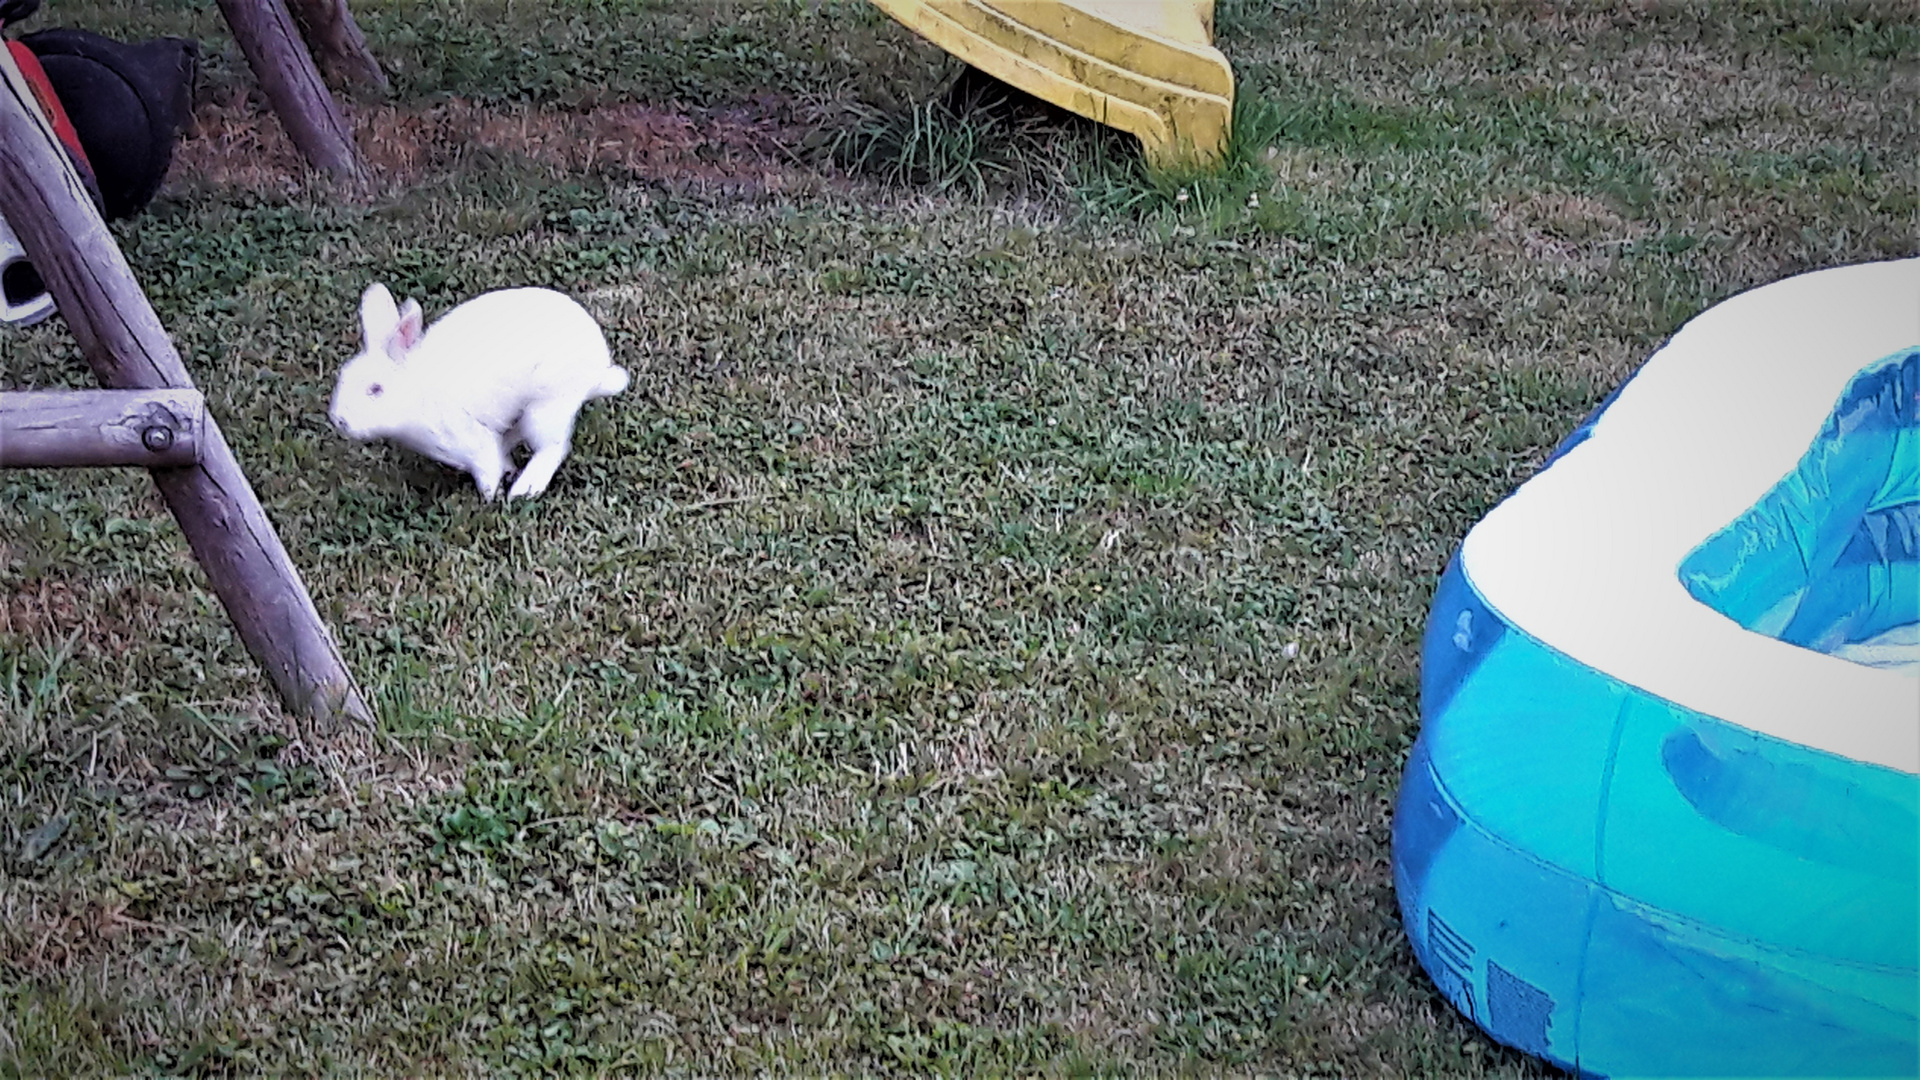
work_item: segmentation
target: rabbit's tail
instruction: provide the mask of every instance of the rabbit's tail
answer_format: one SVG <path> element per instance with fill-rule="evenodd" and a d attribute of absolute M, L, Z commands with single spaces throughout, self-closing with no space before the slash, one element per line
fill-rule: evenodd
<path fill-rule="evenodd" d="M 590 392 L 590 396 L 597 398 L 615 396 L 625 391 L 631 383 L 630 373 L 622 367 L 610 366 L 603 374 Z"/>

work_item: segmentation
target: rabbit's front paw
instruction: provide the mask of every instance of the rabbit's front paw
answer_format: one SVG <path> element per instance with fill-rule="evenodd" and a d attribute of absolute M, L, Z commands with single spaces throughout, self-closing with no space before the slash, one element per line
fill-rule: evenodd
<path fill-rule="evenodd" d="M 533 498 L 543 494 L 551 482 L 562 455 L 556 454 L 543 461 L 540 455 L 536 454 L 521 472 L 508 492 L 508 499 Z"/>
<path fill-rule="evenodd" d="M 491 503 L 499 495 L 505 468 L 489 466 L 476 466 L 469 470 L 476 484 L 479 493 L 484 502 Z"/>

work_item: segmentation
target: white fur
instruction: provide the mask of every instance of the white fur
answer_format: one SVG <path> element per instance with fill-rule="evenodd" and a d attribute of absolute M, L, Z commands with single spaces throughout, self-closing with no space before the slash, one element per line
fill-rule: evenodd
<path fill-rule="evenodd" d="M 525 443 L 533 454 L 508 491 L 508 499 L 541 495 L 569 451 L 575 416 L 588 399 L 617 395 L 629 386 L 629 373 L 612 363 L 604 335 L 594 318 L 572 298 L 544 288 L 515 288 L 485 293 L 458 306 L 427 328 L 418 304 L 410 299 L 398 308 L 386 286 L 375 282 L 361 299 L 362 350 L 342 367 L 329 411 L 334 427 L 355 440 L 387 439 L 469 473 L 487 502 L 496 496 L 515 447 Z"/>

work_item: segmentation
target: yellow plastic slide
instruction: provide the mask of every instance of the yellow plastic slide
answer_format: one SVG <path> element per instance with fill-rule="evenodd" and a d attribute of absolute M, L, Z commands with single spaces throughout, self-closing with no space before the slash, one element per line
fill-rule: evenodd
<path fill-rule="evenodd" d="M 1139 137 L 1149 160 L 1160 166 L 1205 165 L 1224 154 L 1230 129 L 1234 88 L 1232 70 L 1213 44 L 1213 0 L 872 0 L 886 13 L 949 53 L 1001 81 L 1074 112 Z"/>

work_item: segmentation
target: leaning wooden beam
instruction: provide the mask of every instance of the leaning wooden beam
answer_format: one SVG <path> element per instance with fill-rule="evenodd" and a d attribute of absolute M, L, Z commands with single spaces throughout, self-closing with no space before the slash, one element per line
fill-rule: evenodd
<path fill-rule="evenodd" d="M 0 89 L 0 210 L 46 284 L 99 381 L 120 389 L 192 389 L 192 380 L 103 221 L 63 162 L 37 114 L 29 112 L 12 82 Z M 263 667 L 290 710 L 320 719 L 372 720 L 367 706 L 291 561 L 217 425 L 210 417 L 200 433 L 202 465 L 151 473 L 247 649 Z"/>
<path fill-rule="evenodd" d="M 355 81 L 384 93 L 390 91 L 390 83 L 368 45 L 345 0 L 288 0 L 290 9 L 319 68 L 336 86 Z"/>
<path fill-rule="evenodd" d="M 0 392 L 0 468 L 109 467 L 175 468 L 201 464 L 201 434 L 206 424 L 204 397 L 195 389 L 156 390 L 77 390 Z"/>
<path fill-rule="evenodd" d="M 364 183 L 370 175 L 348 125 L 297 32 L 283 0 L 217 0 L 223 16 L 281 123 L 309 165 L 347 181 Z"/>

